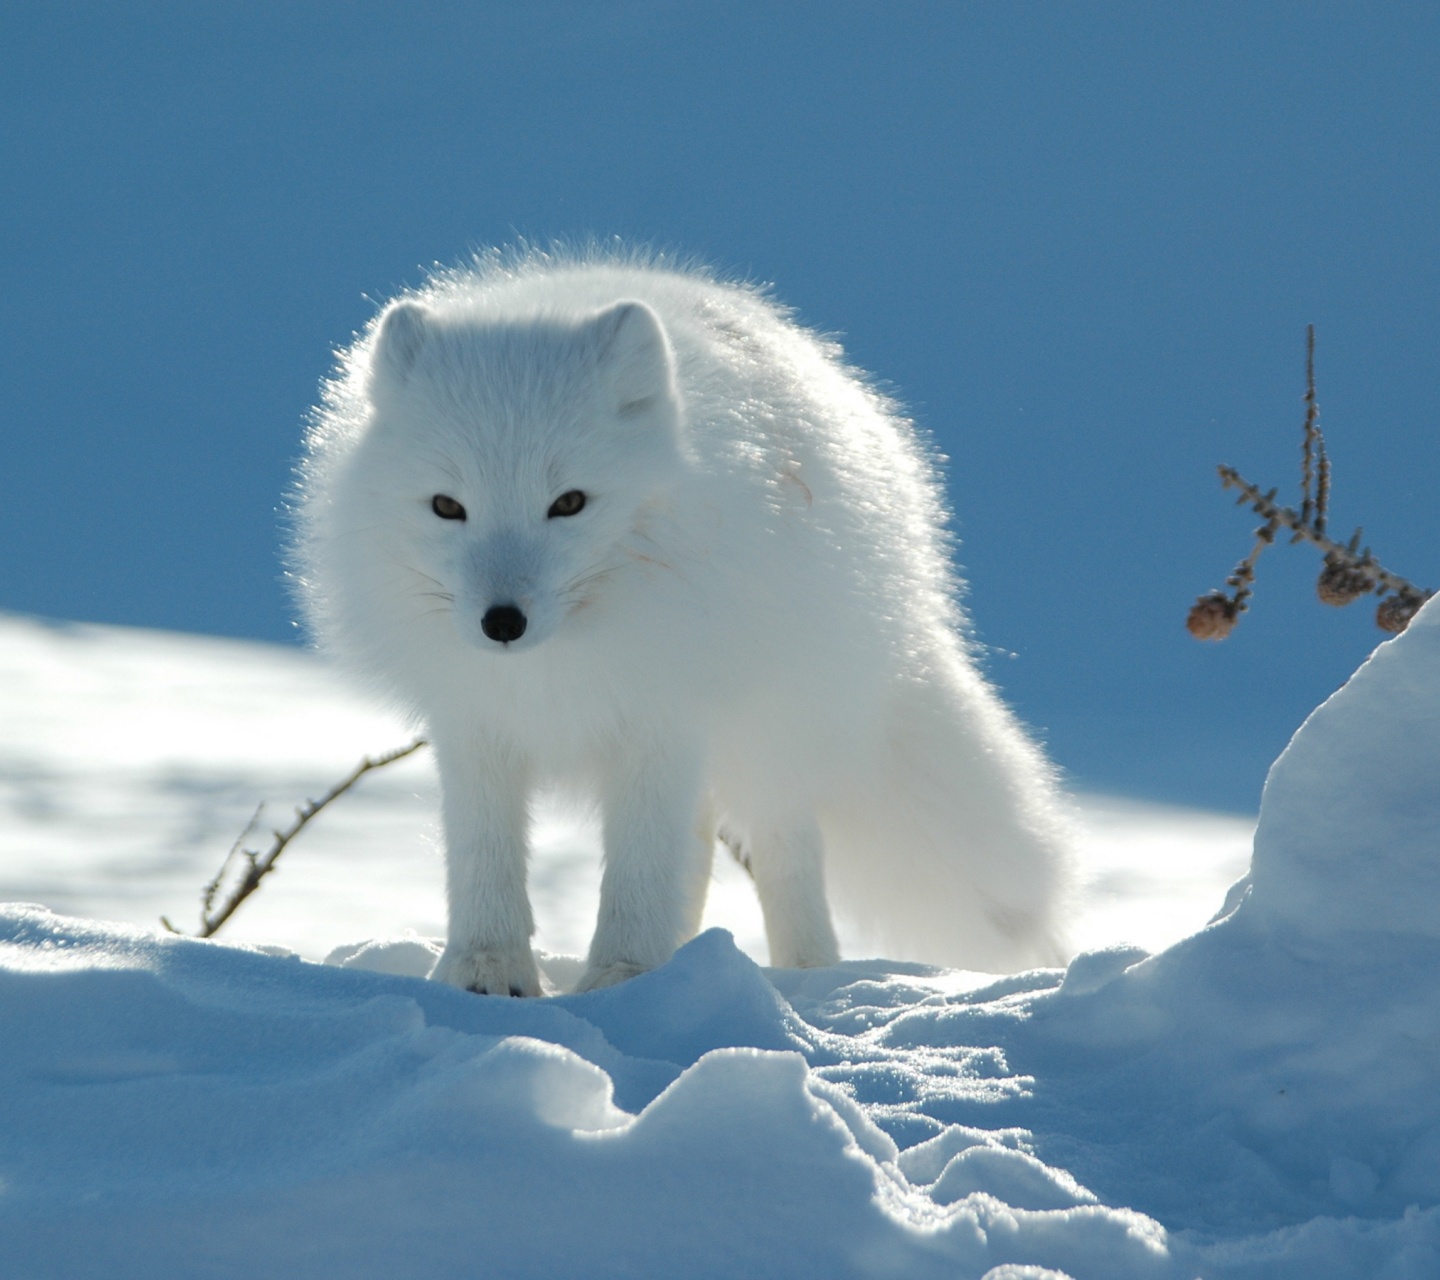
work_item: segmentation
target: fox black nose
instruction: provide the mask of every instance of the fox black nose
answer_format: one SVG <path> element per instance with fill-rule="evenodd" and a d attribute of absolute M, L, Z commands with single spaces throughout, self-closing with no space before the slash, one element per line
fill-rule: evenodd
<path fill-rule="evenodd" d="M 527 625 L 526 616 L 514 605 L 505 604 L 491 606 L 484 615 L 481 621 L 482 630 L 489 639 L 502 643 L 506 643 L 519 639 L 525 632 Z"/>

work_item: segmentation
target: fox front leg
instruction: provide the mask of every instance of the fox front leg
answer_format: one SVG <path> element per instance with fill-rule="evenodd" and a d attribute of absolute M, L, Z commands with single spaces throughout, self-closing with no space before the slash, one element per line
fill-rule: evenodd
<path fill-rule="evenodd" d="M 643 751 L 631 751 L 608 766 L 602 785 L 605 860 L 597 926 L 579 991 L 611 986 L 664 963 L 697 927 L 711 852 L 703 783 L 703 754 L 697 743 L 668 741 Z"/>
<path fill-rule="evenodd" d="M 530 940 L 535 928 L 526 887 L 528 768 L 513 752 L 461 738 L 453 741 L 434 733 L 441 780 L 445 838 L 449 922 L 446 948 L 430 977 L 480 994 L 538 996 L 542 991 Z"/>

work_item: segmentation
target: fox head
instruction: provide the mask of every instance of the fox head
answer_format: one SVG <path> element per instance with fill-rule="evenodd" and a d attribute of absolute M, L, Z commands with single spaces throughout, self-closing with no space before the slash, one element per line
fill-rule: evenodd
<path fill-rule="evenodd" d="M 380 316 L 370 353 L 368 425 L 352 462 L 363 477 L 365 500 L 400 579 L 410 578 L 416 618 L 448 614 L 458 634 L 480 650 L 500 654 L 539 646 L 577 612 L 604 598 L 607 582 L 630 568 L 647 517 L 681 464 L 681 406 L 672 351 L 659 317 L 643 303 L 623 300 L 586 317 L 496 321 L 479 312 L 402 299 Z"/>

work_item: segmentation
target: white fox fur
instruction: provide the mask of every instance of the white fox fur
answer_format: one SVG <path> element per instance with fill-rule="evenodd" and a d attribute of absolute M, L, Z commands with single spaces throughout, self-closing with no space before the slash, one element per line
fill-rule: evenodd
<path fill-rule="evenodd" d="M 801 328 L 760 291 L 629 254 L 491 254 L 392 302 L 343 356 L 314 420 L 299 486 L 296 568 L 303 604 L 322 644 L 423 722 L 439 759 L 447 849 L 449 940 L 434 977 L 483 993 L 538 993 L 526 883 L 528 800 L 539 785 L 580 788 L 599 800 L 605 844 L 601 904 L 582 989 L 604 986 L 663 963 L 699 926 L 717 829 L 742 852 L 756 882 L 774 965 L 818 967 L 839 959 L 825 890 L 892 955 L 995 970 L 1060 959 L 1056 911 L 1067 881 L 1066 823 L 1047 763 L 979 673 L 966 646 L 936 470 L 909 423 L 822 338 Z"/>

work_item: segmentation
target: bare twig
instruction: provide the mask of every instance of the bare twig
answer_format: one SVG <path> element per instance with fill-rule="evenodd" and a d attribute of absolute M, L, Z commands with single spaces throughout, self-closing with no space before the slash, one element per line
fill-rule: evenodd
<path fill-rule="evenodd" d="M 1362 531 L 1357 529 L 1346 545 L 1334 541 L 1326 531 L 1331 484 L 1331 466 L 1320 425 L 1314 373 L 1314 325 L 1307 327 L 1305 417 L 1303 426 L 1301 503 L 1299 511 L 1276 504 L 1276 488 L 1263 493 L 1230 466 L 1218 467 L 1223 486 L 1240 490 L 1239 505 L 1247 505 L 1266 522 L 1256 532 L 1257 544 L 1226 580 L 1231 592 L 1215 590 L 1198 599 L 1187 618 L 1187 628 L 1198 639 L 1222 639 L 1230 633 L 1252 596 L 1256 560 L 1282 527 L 1291 531 L 1291 542 L 1310 541 L 1326 554 L 1317 585 L 1318 596 L 1327 604 L 1344 605 L 1372 591 L 1381 598 L 1376 615 L 1377 625 L 1389 632 L 1403 631 L 1412 617 L 1435 592 L 1421 588 L 1379 564 L 1368 547 L 1361 549 Z"/>
<path fill-rule="evenodd" d="M 1263 494 L 1231 467 L 1221 466 L 1218 470 L 1223 487 L 1241 490 L 1241 503 L 1251 503 L 1253 511 L 1276 525 L 1291 529 L 1295 541 L 1307 540 L 1320 548 L 1337 562 L 1352 567 L 1370 582 L 1364 591 L 1377 590 L 1426 596 L 1430 594 L 1404 578 L 1386 569 L 1374 559 L 1370 548 L 1359 549 L 1362 530 L 1358 529 L 1347 544 L 1337 543 L 1316 526 L 1316 521 L 1306 522 L 1293 509 L 1276 506 L 1274 502 L 1275 489 Z"/>
<path fill-rule="evenodd" d="M 408 745 L 374 758 L 366 756 L 354 770 L 317 800 L 308 800 L 296 809 L 296 818 L 287 828 L 272 831 L 272 844 L 262 853 L 241 846 L 257 825 L 264 805 L 259 807 L 226 856 L 213 880 L 202 891 L 201 928 L 193 937 L 210 938 L 225 924 L 242 902 L 256 890 L 265 876 L 273 869 L 280 855 L 311 819 L 333 801 L 350 789 L 367 773 L 407 757 L 426 745 L 426 739 L 418 739 Z M 217 909 L 214 903 L 227 871 L 238 856 L 244 860 L 245 866 L 239 882 Z M 182 933 L 163 915 L 161 923 L 172 932 Z"/>
<path fill-rule="evenodd" d="M 1307 326 L 1305 416 L 1303 431 L 1302 483 L 1302 503 L 1300 517 L 1302 523 L 1310 525 L 1313 517 L 1314 527 L 1323 532 L 1327 512 L 1329 489 L 1329 462 L 1319 421 L 1319 411 L 1315 388 L 1314 365 L 1315 331 L 1312 324 Z M 1319 474 L 1318 490 L 1315 488 L 1317 463 Z"/>

